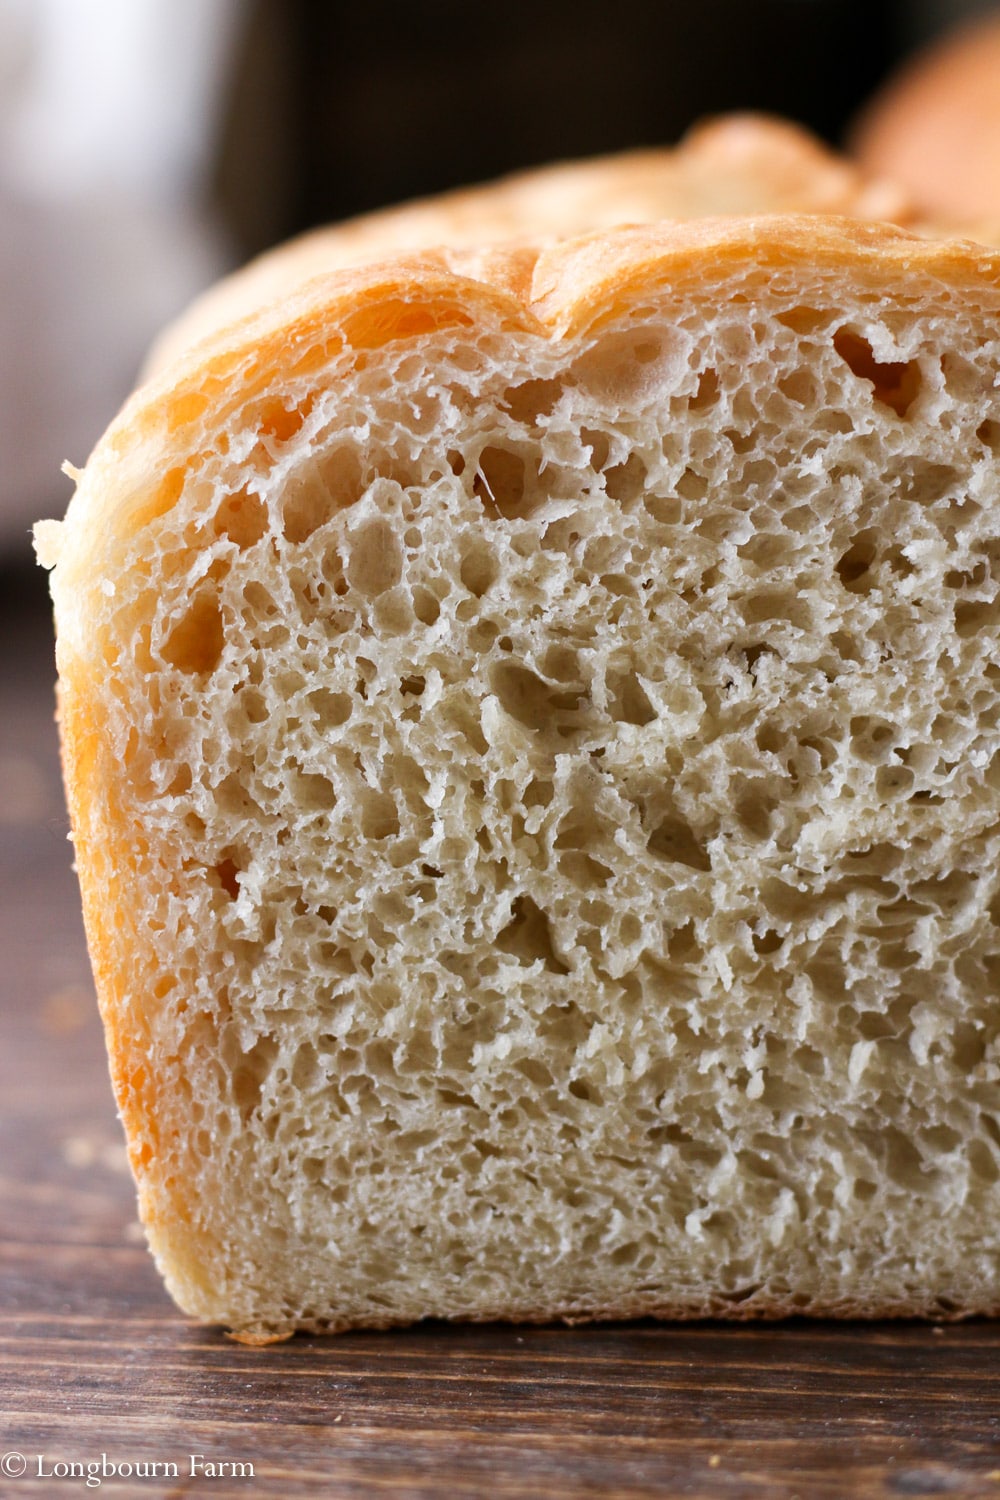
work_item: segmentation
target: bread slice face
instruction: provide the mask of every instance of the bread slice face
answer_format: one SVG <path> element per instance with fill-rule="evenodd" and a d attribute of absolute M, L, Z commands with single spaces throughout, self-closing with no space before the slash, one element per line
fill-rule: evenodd
<path fill-rule="evenodd" d="M 251 1339 L 423 1318 L 963 1314 L 1000 1308 L 1000 496 L 1000 256 L 844 220 L 789 216 L 615 230 L 539 251 L 429 254 L 321 278 L 209 341 L 136 395 L 90 459 L 64 524 L 39 531 L 56 603 L 63 753 L 85 912 L 117 1093 L 151 1247 L 180 1306 Z"/>

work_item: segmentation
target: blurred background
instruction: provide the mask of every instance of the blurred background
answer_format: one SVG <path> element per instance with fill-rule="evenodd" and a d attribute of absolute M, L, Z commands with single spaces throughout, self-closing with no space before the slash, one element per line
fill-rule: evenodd
<path fill-rule="evenodd" d="M 200 289 L 229 266 L 307 226 L 551 160 L 676 141 L 692 122 L 721 110 L 761 108 L 797 119 L 836 145 L 858 108 L 908 53 L 988 6 L 987 0 L 617 0 L 509 0 L 500 11 L 459 0 L 368 0 L 364 7 L 331 0 L 0 0 L 0 584 L 29 564 L 28 526 L 39 516 L 63 513 L 71 488 L 59 471 L 64 458 L 79 465 L 129 390 L 150 337 Z"/>

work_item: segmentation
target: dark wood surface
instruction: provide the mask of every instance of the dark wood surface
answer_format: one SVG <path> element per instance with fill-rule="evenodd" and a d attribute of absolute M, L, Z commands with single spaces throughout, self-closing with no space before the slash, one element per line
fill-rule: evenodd
<path fill-rule="evenodd" d="M 658 1496 L 849 1497 L 1000 1494 L 1000 1325 L 980 1323 L 934 1328 L 922 1325 L 612 1325 L 578 1329 L 426 1326 L 402 1332 L 299 1339 L 263 1350 L 245 1349 L 175 1313 L 143 1246 L 107 1078 L 70 863 L 52 723 L 52 670 L 47 618 L 35 590 L 7 577 L 0 603 L 0 1178 L 0 1455 L 23 1454 L 27 1473 L 0 1478 L 0 1496 L 263 1496 Z M 117 1467 L 160 1464 L 160 1478 L 103 1477 L 99 1491 L 58 1467 L 103 1462 Z"/>

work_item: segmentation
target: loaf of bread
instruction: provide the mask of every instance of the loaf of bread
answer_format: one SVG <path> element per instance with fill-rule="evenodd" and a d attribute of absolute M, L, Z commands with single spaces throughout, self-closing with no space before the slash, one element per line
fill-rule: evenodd
<path fill-rule="evenodd" d="M 974 226 L 978 235 L 1000 242 L 1000 15 L 995 10 L 956 29 L 907 60 L 866 107 L 853 132 L 852 149 L 865 170 L 887 174 L 900 183 L 924 217 Z"/>
<path fill-rule="evenodd" d="M 150 1244 L 179 1306 L 251 1341 L 420 1319 L 963 1314 L 1000 1311 L 1000 257 L 975 244 L 929 240 L 844 216 L 764 213 L 613 229 L 509 248 L 424 250 L 284 284 L 272 260 L 266 301 L 181 353 L 132 398 L 86 464 L 65 520 L 37 528 L 55 599 L 64 763 L 86 920 L 115 1086 Z"/>

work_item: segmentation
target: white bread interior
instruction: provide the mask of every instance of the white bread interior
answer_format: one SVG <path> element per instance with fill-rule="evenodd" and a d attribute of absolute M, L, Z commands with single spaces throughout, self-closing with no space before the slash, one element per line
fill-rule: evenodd
<path fill-rule="evenodd" d="M 87 923 L 115 1082 L 151 1245 L 180 1306 L 251 1339 L 425 1318 L 957 1314 L 1000 1309 L 1000 509 L 1000 256 L 841 220 L 787 216 L 629 229 L 491 258 L 435 253 L 321 278 L 203 345 L 134 396 L 81 475 L 66 521 L 38 530 L 55 597 L 65 767 Z"/>

